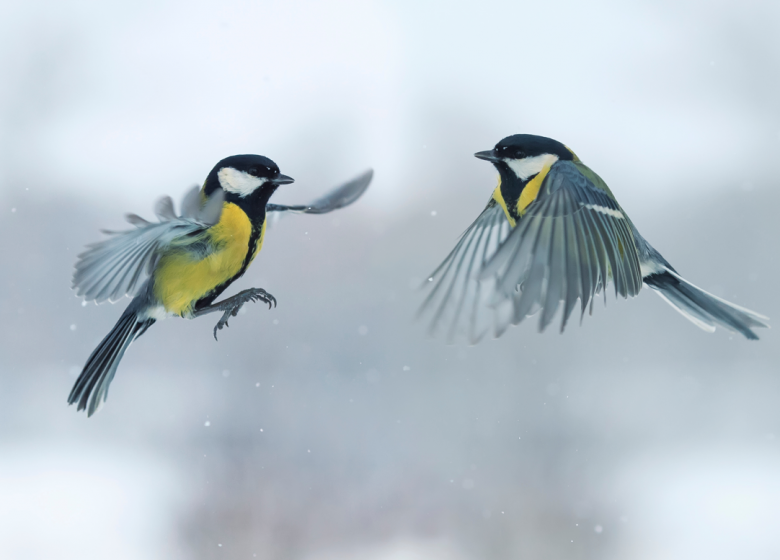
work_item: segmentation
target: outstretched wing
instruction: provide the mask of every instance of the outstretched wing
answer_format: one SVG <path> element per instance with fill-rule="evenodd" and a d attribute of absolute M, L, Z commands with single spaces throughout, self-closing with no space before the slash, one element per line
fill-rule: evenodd
<path fill-rule="evenodd" d="M 373 177 L 373 170 L 368 170 L 348 182 L 332 190 L 324 196 L 307 205 L 301 205 L 289 206 L 274 204 L 266 204 L 266 212 L 287 212 L 317 214 L 323 214 L 348 206 L 357 200 L 367 189 Z"/>
<path fill-rule="evenodd" d="M 111 237 L 103 241 L 88 246 L 88 250 L 79 255 L 75 268 L 72 285 L 78 296 L 84 296 L 86 300 L 100 303 L 107 300 L 115 301 L 125 296 L 135 296 L 149 277 L 161 253 L 166 248 L 174 244 L 186 244 L 190 240 L 195 240 L 198 233 L 219 222 L 224 200 L 224 191 L 217 189 L 208 200 L 201 202 L 199 187 L 193 187 L 183 198 L 181 216 L 176 216 L 171 198 L 165 196 L 155 205 L 155 211 L 160 221 L 156 223 L 150 222 L 134 214 L 127 215 L 127 221 L 136 226 L 135 229 L 117 232 L 107 232 Z"/>
<path fill-rule="evenodd" d="M 630 222 L 614 199 L 604 190 L 598 188 L 571 162 L 557 162 L 550 170 L 538 195 L 506 240 L 482 270 L 481 278 L 497 278 L 495 305 L 511 299 L 514 309 L 512 321 L 515 325 L 523 320 L 537 305 L 541 307 L 540 332 L 550 323 L 560 303 L 564 302 L 561 331 L 565 326 L 578 298 L 581 302 L 582 315 L 590 301 L 592 310 L 593 296 L 604 289 L 610 280 L 614 281 L 616 293 L 624 297 L 637 295 L 641 289 L 642 283 L 638 254 Z"/>
<path fill-rule="evenodd" d="M 450 341 L 462 335 L 466 336 L 470 343 L 476 343 L 489 329 L 494 310 L 489 308 L 489 303 L 495 298 L 494 283 L 478 280 L 481 270 L 509 235 L 511 227 L 501 207 L 492 198 L 481 214 L 462 235 L 455 247 L 441 264 L 428 278 L 426 284 L 432 284 L 430 292 L 418 312 L 418 316 L 431 313 L 430 331 L 434 335 L 443 324 L 448 327 L 447 337 Z M 496 316 L 496 335 L 500 334 L 509 322 Z"/>

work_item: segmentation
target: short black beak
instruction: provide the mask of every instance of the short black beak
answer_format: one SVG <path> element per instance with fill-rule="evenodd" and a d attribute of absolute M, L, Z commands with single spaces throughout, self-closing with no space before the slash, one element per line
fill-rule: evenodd
<path fill-rule="evenodd" d="M 500 158 L 496 156 L 493 150 L 485 151 L 478 152 L 474 154 L 477 158 L 495 163 L 496 162 L 500 161 Z"/>
<path fill-rule="evenodd" d="M 271 178 L 271 182 L 277 185 L 290 184 L 294 182 L 294 179 L 288 176 L 281 174 L 280 174 L 272 179 Z"/>

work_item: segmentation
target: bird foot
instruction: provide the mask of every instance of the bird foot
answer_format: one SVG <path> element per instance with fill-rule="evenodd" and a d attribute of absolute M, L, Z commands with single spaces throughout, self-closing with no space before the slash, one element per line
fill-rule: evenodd
<path fill-rule="evenodd" d="M 228 321 L 231 317 L 235 317 L 243 305 L 251 301 L 261 301 L 268 304 L 269 309 L 276 306 L 276 298 L 261 288 L 251 288 L 241 292 L 238 294 L 219 303 L 208 307 L 209 311 L 224 310 L 224 313 L 214 328 L 214 337 L 217 341 L 217 331 L 229 326 Z"/>

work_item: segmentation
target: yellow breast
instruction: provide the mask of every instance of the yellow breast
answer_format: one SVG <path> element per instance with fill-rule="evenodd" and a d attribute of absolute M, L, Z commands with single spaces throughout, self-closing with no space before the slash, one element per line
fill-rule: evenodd
<path fill-rule="evenodd" d="M 192 311 L 192 306 L 215 289 L 238 274 L 246 258 L 252 231 L 252 224 L 244 211 L 233 203 L 225 203 L 219 222 L 206 231 L 201 239 L 206 241 L 215 249 L 202 258 L 186 247 L 173 247 L 161 257 L 154 274 L 154 294 L 168 312 L 187 317 Z M 257 252 L 262 242 L 262 234 L 253 253 Z"/>
<path fill-rule="evenodd" d="M 521 217 L 525 212 L 527 208 L 537 197 L 544 181 L 552 166 L 557 160 L 552 160 L 543 166 L 540 172 L 527 182 L 523 188 L 516 204 L 512 209 L 514 212 L 510 211 L 510 208 L 505 199 L 501 190 L 501 180 L 500 175 L 498 184 L 493 193 L 493 198 L 502 208 L 512 228 L 516 226 L 517 220 L 515 216 Z M 579 161 L 575 154 L 574 156 L 575 161 Z"/>
<path fill-rule="evenodd" d="M 521 216 L 523 215 L 526 209 L 537 197 L 544 180 L 549 172 L 553 162 L 549 162 L 543 167 L 541 171 L 528 182 L 523 189 L 518 200 L 517 207 L 517 214 Z"/>

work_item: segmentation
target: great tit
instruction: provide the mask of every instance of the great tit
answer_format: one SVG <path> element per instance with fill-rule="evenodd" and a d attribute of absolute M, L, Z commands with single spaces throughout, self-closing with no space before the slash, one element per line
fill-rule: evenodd
<path fill-rule="evenodd" d="M 211 171 L 201 189 L 194 187 L 183 197 L 181 215 L 176 215 L 171 197 L 163 197 L 154 208 L 160 222 L 153 223 L 131 213 L 126 219 L 136 227 L 127 231 L 109 232 L 110 238 L 92 245 L 78 257 L 73 278 L 75 292 L 87 301 L 116 301 L 127 295 L 133 298 L 115 326 L 90 355 L 68 398 L 69 404 L 78 403 L 78 410 L 86 409 L 89 417 L 105 402 L 110 384 L 120 361 L 128 346 L 158 320 L 170 315 L 191 319 L 219 311 L 223 313 L 214 329 L 214 337 L 248 301 L 262 301 L 270 306 L 276 304 L 276 299 L 262 288 L 251 288 L 215 304 L 215 299 L 234 281 L 243 275 L 262 247 L 267 224 L 267 214 L 286 212 L 321 214 L 352 204 L 367 188 L 374 173 L 369 170 L 309 205 L 285 206 L 268 203 L 269 199 L 279 186 L 293 183 L 293 179 L 280 173 L 278 166 L 270 159 L 257 155 L 235 155 L 221 160 Z"/>
<path fill-rule="evenodd" d="M 518 324 L 527 316 L 541 310 L 538 330 L 543 331 L 550 323 L 562 302 L 561 333 L 579 298 L 582 318 L 587 308 L 592 312 L 594 296 L 603 291 L 606 302 L 606 285 L 612 280 L 617 296 L 636 296 L 644 285 L 652 289 L 684 316 L 702 329 L 711 332 L 719 325 L 742 334 L 749 339 L 757 339 L 753 327 L 767 327 L 768 318 L 714 296 L 688 282 L 641 236 L 604 181 L 563 144 L 550 138 L 525 134 L 504 137 L 492 150 L 475 153 L 477 158 L 491 162 L 498 171 L 499 181 L 485 209 L 461 237 L 453 250 L 428 279 L 433 288 L 421 307 L 421 313 L 432 312 L 431 331 L 449 323 L 449 339 L 464 334 L 475 343 L 490 329 L 491 315 L 495 336 L 500 336 L 510 324 Z"/>

